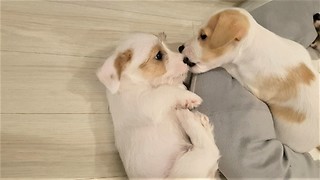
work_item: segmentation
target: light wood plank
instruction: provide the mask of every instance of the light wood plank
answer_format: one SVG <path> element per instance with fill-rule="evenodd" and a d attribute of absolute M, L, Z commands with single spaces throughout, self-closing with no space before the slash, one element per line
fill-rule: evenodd
<path fill-rule="evenodd" d="M 107 100 L 105 94 L 105 88 L 98 80 L 95 74 L 96 70 L 103 63 L 104 59 L 75 57 L 69 56 L 62 56 L 42 54 L 11 52 L 2 52 L 2 113 L 108 113 L 108 109 Z"/>
<path fill-rule="evenodd" d="M 227 6 L 225 4 L 202 2 L 164 2 L 160 1 L 148 2 L 144 1 L 128 2 L 108 1 L 88 2 L 78 1 L 56 2 L 23 2 L 4 2 L 2 5 L 2 37 L 3 41 L 1 49 L 9 51 L 35 52 L 83 56 L 104 57 L 110 52 L 121 38 L 130 33 L 138 31 L 154 33 L 165 31 L 168 36 L 168 42 L 172 43 L 177 42 L 183 42 L 193 35 L 191 24 L 200 22 L 215 10 L 219 9 Z"/>
<path fill-rule="evenodd" d="M 110 115 L 104 114 L 84 114 L 80 115 L 52 114 L 7 114 L 2 116 L 1 149 L 2 166 L 1 171 L 2 177 L 39 178 L 63 178 L 110 177 L 125 176 L 119 156 L 114 145 L 114 140 L 112 123 Z"/>
<path fill-rule="evenodd" d="M 101 177 L 103 178 L 41 178 L 41 180 L 50 180 L 55 179 L 64 180 L 68 180 L 72 179 L 77 180 L 126 180 L 129 178 L 125 177 L 113 177 L 109 178 L 105 177 L 106 178 Z M 1 178 L 1 180 L 34 180 L 34 178 Z"/>
<path fill-rule="evenodd" d="M 254 0 L 248 0 L 244 1 L 238 4 L 239 7 L 244 8 L 249 11 L 252 11 L 257 8 L 263 5 L 272 1 L 273 0 L 258 0 L 260 1 Z"/>

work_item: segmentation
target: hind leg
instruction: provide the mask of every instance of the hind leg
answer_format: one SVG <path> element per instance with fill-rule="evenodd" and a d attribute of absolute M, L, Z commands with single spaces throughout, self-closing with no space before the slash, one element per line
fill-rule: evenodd
<path fill-rule="evenodd" d="M 180 121 L 182 127 L 186 133 L 190 138 L 192 144 L 192 148 L 188 151 L 181 154 L 175 162 L 173 167 L 171 170 L 169 177 L 190 178 L 202 178 L 213 177 L 216 172 L 218 168 L 219 151 L 215 144 L 211 130 L 213 129 L 209 122 L 208 118 L 204 115 L 200 113 L 194 113 L 186 109 L 176 110 L 177 119 Z"/>
<path fill-rule="evenodd" d="M 213 141 L 214 141 L 213 130 L 213 126 L 210 122 L 208 117 L 204 114 L 199 112 L 200 111 L 196 111 L 194 112 L 195 120 L 201 121 L 200 122 L 201 124 L 205 130 L 209 138 Z"/>
<path fill-rule="evenodd" d="M 214 142 L 213 134 L 212 132 L 213 126 L 211 125 L 207 116 L 199 112 L 192 112 L 187 109 L 182 109 L 180 110 L 176 110 L 176 114 L 179 121 L 182 127 L 190 138 L 194 146 L 208 146 L 215 143 Z"/>

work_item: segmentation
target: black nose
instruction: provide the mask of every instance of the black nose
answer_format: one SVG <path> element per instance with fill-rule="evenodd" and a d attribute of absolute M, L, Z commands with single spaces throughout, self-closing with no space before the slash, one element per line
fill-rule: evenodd
<path fill-rule="evenodd" d="M 196 64 L 192 62 L 186 57 L 184 57 L 183 62 L 189 66 L 190 67 L 192 67 L 196 65 Z"/>
<path fill-rule="evenodd" d="M 180 45 L 182 46 L 179 46 L 178 50 L 181 54 L 184 49 L 186 47 L 184 45 Z"/>
<path fill-rule="evenodd" d="M 313 15 L 313 20 L 315 21 L 320 20 L 320 14 L 318 13 L 317 13 Z M 180 47 L 179 48 L 180 50 Z"/>

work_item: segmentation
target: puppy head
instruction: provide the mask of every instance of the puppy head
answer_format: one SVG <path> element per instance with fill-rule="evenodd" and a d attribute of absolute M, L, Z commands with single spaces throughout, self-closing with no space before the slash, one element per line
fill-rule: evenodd
<path fill-rule="evenodd" d="M 320 51 L 320 14 L 318 13 L 317 13 L 313 15 L 314 26 L 316 30 L 318 35 L 317 36 L 315 40 L 314 40 L 310 46 L 315 49 L 319 51 Z"/>
<path fill-rule="evenodd" d="M 318 33 L 319 35 L 320 33 L 320 13 L 317 13 L 313 15 L 314 26 L 316 30 Z"/>
<path fill-rule="evenodd" d="M 183 63 L 183 57 L 181 54 L 170 51 L 162 40 L 166 39 L 164 34 L 157 36 L 150 34 L 139 33 L 131 36 L 128 39 L 121 43 L 111 56 L 106 60 L 102 67 L 98 70 L 97 75 L 99 79 L 107 88 L 111 93 L 115 93 L 119 91 L 119 88 L 127 83 L 143 85 L 154 87 L 164 84 L 181 84 L 185 78 L 189 67 Z"/>
<path fill-rule="evenodd" d="M 220 11 L 209 18 L 205 25 L 200 28 L 196 37 L 187 42 L 184 46 L 180 47 L 179 50 L 181 52 L 186 56 L 187 56 L 192 65 L 191 70 L 192 71 L 197 73 L 204 72 L 229 62 L 236 56 L 237 48 L 240 47 L 241 42 L 245 39 L 248 33 L 249 29 L 249 21 L 248 16 L 251 16 L 244 10 L 236 8 L 233 8 Z"/>

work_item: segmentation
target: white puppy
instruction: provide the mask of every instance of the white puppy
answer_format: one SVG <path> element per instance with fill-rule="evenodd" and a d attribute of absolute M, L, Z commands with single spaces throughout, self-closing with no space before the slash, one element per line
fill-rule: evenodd
<path fill-rule="evenodd" d="M 179 47 L 179 51 L 189 58 L 184 61 L 191 67 L 191 71 L 198 73 L 204 72 L 217 67 L 223 67 L 244 86 L 260 99 L 267 103 L 275 119 L 275 127 L 277 136 L 282 142 L 298 152 L 307 152 L 319 145 L 319 97 L 318 74 L 313 68 L 309 54 L 304 47 L 297 43 L 279 36 L 260 26 L 247 11 L 237 8 L 230 8 L 218 12 L 209 18 L 209 19 L 200 29 L 197 36 L 189 41 L 184 45 Z"/>
<path fill-rule="evenodd" d="M 202 101 L 200 97 L 193 93 L 182 88 L 182 83 L 186 76 L 189 67 L 182 62 L 183 57 L 181 54 L 170 51 L 162 41 L 157 36 L 149 34 L 135 34 L 122 43 L 106 61 L 97 74 L 98 78 L 108 88 L 107 95 L 113 120 L 116 146 L 118 150 L 127 174 L 129 178 L 151 178 L 198 177 L 202 178 L 209 177 L 214 177 L 218 167 L 217 162 L 219 156 L 219 152 L 215 144 L 212 132 L 212 128 L 206 116 L 199 113 L 193 113 L 186 109 L 182 109 L 178 110 L 177 108 L 193 108 L 199 105 Z"/>

